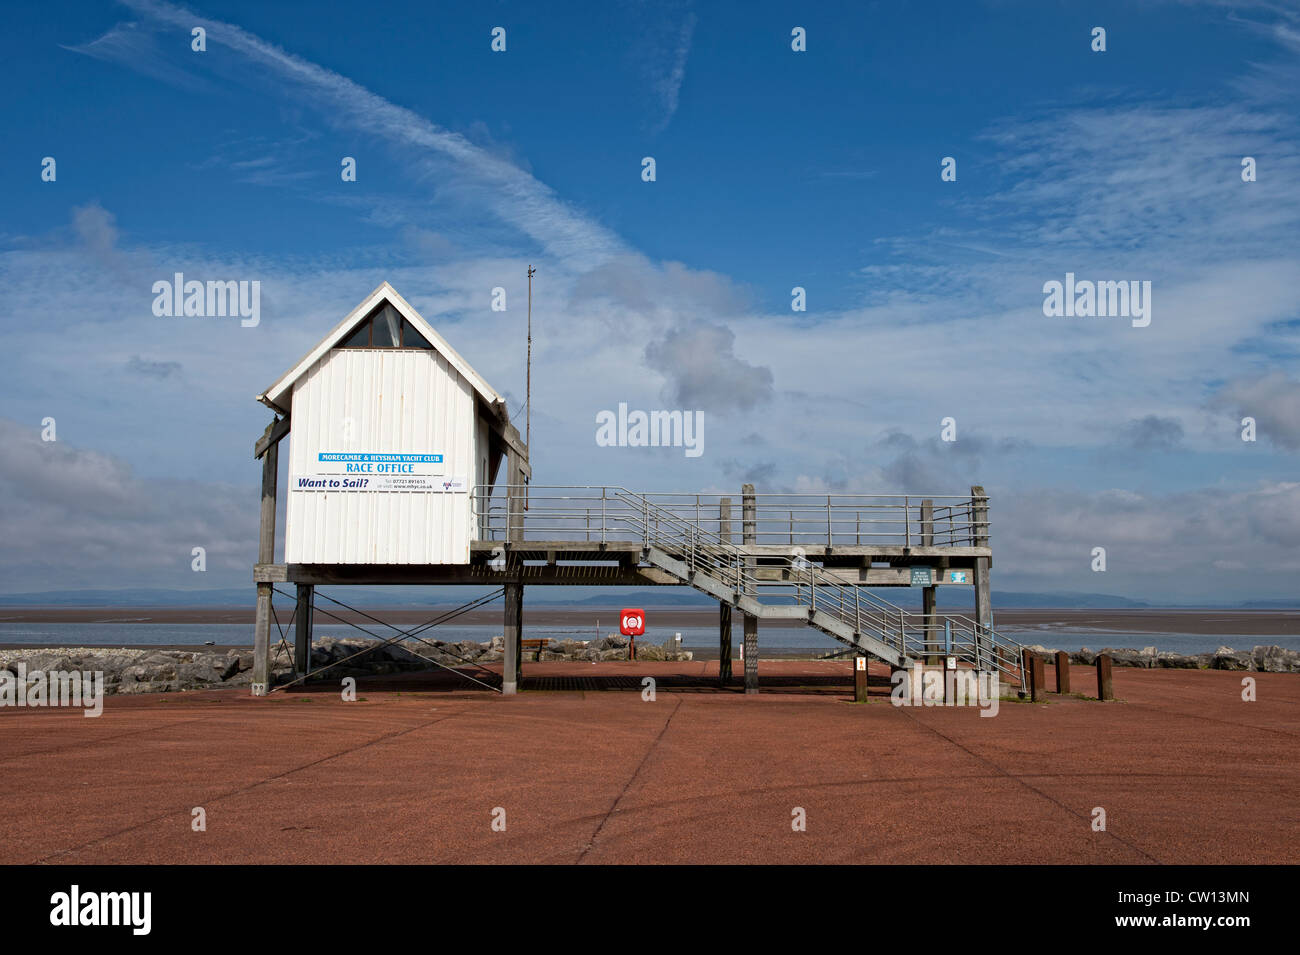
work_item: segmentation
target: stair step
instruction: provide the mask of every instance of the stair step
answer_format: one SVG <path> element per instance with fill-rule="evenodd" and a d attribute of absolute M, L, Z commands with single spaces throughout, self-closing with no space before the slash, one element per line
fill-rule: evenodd
<path fill-rule="evenodd" d="M 715 548 L 696 551 L 699 561 L 694 569 L 685 561 L 652 544 L 642 551 L 642 559 L 662 569 L 683 583 L 744 612 L 760 618 L 802 621 L 860 652 L 869 654 L 897 666 L 906 666 L 913 658 L 895 646 L 900 621 L 918 616 L 873 597 L 870 605 L 851 622 L 828 610 L 818 609 L 807 603 L 785 604 L 765 604 L 756 598 L 739 592 L 724 581 L 735 568 L 720 558 Z M 989 630 L 989 638 L 1005 645 L 1020 646 Z M 875 633 L 855 629 L 863 626 L 874 629 Z M 912 631 L 915 639 L 918 626 L 913 622 Z M 964 623 L 975 624 L 963 618 L 955 618 Z M 721 566 L 711 566 L 716 560 Z"/>

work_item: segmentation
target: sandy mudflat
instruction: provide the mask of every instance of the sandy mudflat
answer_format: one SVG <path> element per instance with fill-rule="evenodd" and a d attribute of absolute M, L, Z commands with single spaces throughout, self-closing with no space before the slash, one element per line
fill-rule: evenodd
<path fill-rule="evenodd" d="M 1223 633 L 1247 635 L 1300 635 L 1300 610 L 1179 610 L 1163 609 L 1135 610 L 1080 610 L 1016 609 L 998 610 L 994 607 L 995 628 L 1016 629 L 1035 626 L 1048 626 L 1071 630 L 1090 629 L 1132 632 L 1208 634 Z"/>
<path fill-rule="evenodd" d="M 525 663 L 523 693 L 507 698 L 448 672 L 364 679 L 357 702 L 342 702 L 336 685 L 252 697 L 246 689 L 109 697 L 101 718 L 87 719 L 75 708 L 0 708 L 5 744 L 0 813 L 11 831 L 41 836 L 0 841 L 0 863 L 152 864 L 383 863 L 714 863 L 1283 864 L 1298 858 L 1295 794 L 1300 785 L 1300 742 L 1294 730 L 1300 683 L 1294 674 L 1258 673 L 1258 702 L 1241 700 L 1241 674 L 1227 671 L 1116 669 L 1114 704 L 1052 694 L 1042 705 L 1003 701 L 995 718 L 982 718 L 975 707 L 894 707 L 886 666 L 871 666 L 871 703 L 853 706 L 849 663 L 762 661 L 758 696 L 718 687 L 716 663 Z M 1076 665 L 1070 675 L 1076 693 L 1095 693 L 1095 669 Z M 509 831 L 492 831 L 489 809 L 507 808 Z M 806 810 L 807 831 L 791 832 L 791 806 Z M 207 832 L 190 829 L 195 806 L 207 809 Z M 642 696 L 642 678 L 653 674 L 659 689 L 653 702 Z M 1091 826 L 1098 805 L 1107 813 L 1104 832 Z"/>
<path fill-rule="evenodd" d="M 995 606 L 995 626 L 1002 629 L 1048 626 L 1074 630 L 1091 629 L 1127 632 L 1264 635 L 1300 635 L 1300 610 L 1223 610 L 1147 609 L 1143 610 L 999 609 Z M 105 622 L 220 624 L 252 624 L 254 614 L 251 593 L 248 607 L 87 608 L 83 607 L 0 607 L 0 622 L 88 623 Z M 598 619 L 606 631 L 615 624 L 619 605 L 601 609 L 529 608 L 525 605 L 526 626 L 593 626 Z M 656 627 L 706 627 L 715 625 L 719 617 L 715 610 L 692 608 L 646 608 Z M 451 608 L 431 606 L 426 608 L 366 609 L 368 614 L 400 624 L 421 623 Z M 456 619 L 461 624 L 498 624 L 502 621 L 500 608 L 464 614 Z M 359 622 L 364 619 L 326 603 L 321 606 L 348 621 Z M 317 623 L 339 622 L 321 614 L 318 606 Z M 953 609 L 969 616 L 970 609 Z"/>

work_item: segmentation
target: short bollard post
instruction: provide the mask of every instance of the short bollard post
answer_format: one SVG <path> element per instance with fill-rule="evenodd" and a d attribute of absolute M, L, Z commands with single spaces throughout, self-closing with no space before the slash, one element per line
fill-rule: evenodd
<path fill-rule="evenodd" d="M 1055 658 L 1057 694 L 1070 694 L 1070 683 L 1069 654 L 1064 651 L 1057 651 Z"/>
<path fill-rule="evenodd" d="M 1035 697 L 1033 655 L 1029 648 L 1024 648 L 1021 655 L 1020 666 L 1021 691 L 1032 699 Z"/>
<path fill-rule="evenodd" d="M 1038 702 L 1045 699 L 1046 693 L 1045 667 L 1043 657 L 1037 654 L 1032 654 L 1032 702 Z"/>
<path fill-rule="evenodd" d="M 854 659 L 854 696 L 855 702 L 864 703 L 868 701 L 867 686 L 867 657 L 857 655 Z"/>
<path fill-rule="evenodd" d="M 1113 700 L 1112 675 L 1112 660 L 1108 654 L 1099 654 L 1096 659 L 1096 663 L 1099 700 Z"/>

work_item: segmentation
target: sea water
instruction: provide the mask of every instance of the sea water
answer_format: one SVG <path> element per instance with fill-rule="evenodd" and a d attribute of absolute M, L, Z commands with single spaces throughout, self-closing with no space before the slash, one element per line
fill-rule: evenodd
<path fill-rule="evenodd" d="M 151 623 L 126 621 L 65 623 L 0 622 L 0 644 L 24 644 L 48 646 L 124 646 L 181 645 L 252 646 L 252 624 Z M 1023 644 L 1065 650 L 1155 646 L 1160 650 L 1188 654 L 1210 652 L 1225 644 L 1239 650 L 1270 644 L 1300 651 L 1300 635 L 1261 635 L 1136 632 L 1066 627 L 1039 626 L 1032 628 L 999 628 L 999 632 Z M 770 650 L 828 652 L 845 648 L 842 644 L 817 630 L 805 627 L 759 625 L 759 646 Z M 650 628 L 640 642 L 660 644 L 680 632 L 684 649 L 717 651 L 717 627 L 688 627 Z M 417 636 L 426 640 L 486 642 L 503 633 L 500 625 L 452 625 L 422 630 Z M 609 636 L 610 629 L 559 625 L 524 625 L 524 637 L 587 640 Z M 399 629 L 374 623 L 364 624 L 364 631 L 348 625 L 316 623 L 313 636 L 392 638 Z M 282 634 L 292 643 L 294 627 L 272 628 L 272 642 L 278 642 Z M 733 628 L 733 646 L 737 652 L 743 638 L 739 624 Z M 400 629 L 414 630 L 419 624 L 405 624 Z"/>

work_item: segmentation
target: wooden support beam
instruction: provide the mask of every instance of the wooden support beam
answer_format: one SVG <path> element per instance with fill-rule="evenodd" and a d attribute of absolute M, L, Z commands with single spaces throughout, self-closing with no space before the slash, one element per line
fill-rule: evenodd
<path fill-rule="evenodd" d="M 744 685 L 746 694 L 755 694 L 759 692 L 758 673 L 758 618 L 751 614 L 742 612 L 743 624 Z M 756 543 L 756 500 L 754 484 L 743 484 L 742 489 L 742 543 L 747 544 Z M 752 574 L 753 564 L 747 559 L 747 570 Z"/>
<path fill-rule="evenodd" d="M 726 687 L 732 679 L 732 606 L 719 602 L 719 686 Z"/>
<path fill-rule="evenodd" d="M 931 665 L 938 665 L 941 661 L 942 646 L 939 640 L 938 623 L 938 618 L 936 610 L 936 588 L 933 586 L 923 587 L 923 620 L 927 641 L 927 649 L 926 664 Z"/>
<path fill-rule="evenodd" d="M 744 684 L 746 694 L 755 694 L 759 693 L 758 670 L 758 617 L 747 613 L 743 613 L 744 641 Z"/>
<path fill-rule="evenodd" d="M 525 472 L 526 460 L 512 449 L 507 457 L 507 515 L 506 538 L 509 546 L 524 541 L 524 522 L 526 503 L 526 477 Z"/>
<path fill-rule="evenodd" d="M 519 466 L 527 478 L 531 478 L 531 468 L 529 464 L 529 449 L 520 436 L 517 428 L 509 423 L 505 416 L 505 407 L 503 402 L 497 411 L 498 418 L 495 423 L 489 422 L 490 429 L 505 447 L 508 454 L 519 459 Z"/>
<path fill-rule="evenodd" d="M 992 616 L 989 574 L 991 562 L 989 557 L 977 557 L 974 563 L 975 619 L 978 626 L 976 636 L 976 657 L 981 661 L 987 632 L 992 629 Z M 971 514 L 971 543 L 977 547 L 986 549 L 989 545 L 988 506 L 984 486 L 971 486 L 972 505 Z"/>
<path fill-rule="evenodd" d="M 255 459 L 261 458 L 270 448 L 274 446 L 289 433 L 291 426 L 290 419 L 287 415 L 280 418 L 276 418 L 267 428 L 264 433 L 255 444 Z"/>
<path fill-rule="evenodd" d="M 979 547 L 989 547 L 988 498 L 983 486 L 971 486 L 972 508 L 970 535 L 972 544 Z"/>
<path fill-rule="evenodd" d="M 742 488 L 742 541 L 746 544 L 752 544 L 757 542 L 756 529 L 756 504 L 755 489 L 753 484 L 744 484 Z"/>
<path fill-rule="evenodd" d="M 859 655 L 853 658 L 854 676 L 854 696 L 855 702 L 864 703 L 868 702 L 868 657 Z"/>
<path fill-rule="evenodd" d="M 278 445 L 271 445 L 263 457 L 263 467 L 260 511 L 258 563 L 274 563 L 277 502 L 278 461 Z"/>
<path fill-rule="evenodd" d="M 256 599 L 253 674 L 250 690 L 253 696 L 266 696 L 270 689 L 270 639 L 272 584 L 259 582 L 256 586 Z"/>
<path fill-rule="evenodd" d="M 522 687 L 522 669 L 523 653 L 522 655 L 524 597 L 525 589 L 523 584 L 518 584 L 518 598 L 516 604 L 516 615 L 514 627 L 515 637 L 515 658 L 516 662 L 515 677 L 517 689 Z M 540 650 L 537 658 L 540 660 Z"/>
<path fill-rule="evenodd" d="M 258 583 L 254 641 L 254 661 L 251 691 L 254 696 L 265 696 L 271 688 L 270 639 L 272 588 L 271 583 Z M 278 463 L 278 444 L 270 444 L 262 457 L 263 465 L 259 537 L 259 564 L 268 564 L 274 562 Z"/>
<path fill-rule="evenodd" d="M 306 676 L 310 670 L 310 657 L 312 638 L 314 599 L 314 586 L 309 584 L 298 584 L 296 588 L 297 601 L 295 619 L 295 676 Z"/>
<path fill-rule="evenodd" d="M 505 586 L 503 633 L 504 638 L 503 683 L 502 689 L 504 695 L 513 695 L 517 692 L 520 666 L 519 659 L 521 644 L 522 596 L 522 585 L 508 582 Z"/>
<path fill-rule="evenodd" d="M 310 583 L 318 586 L 341 585 L 476 585 L 501 586 L 508 580 L 518 580 L 531 585 L 681 586 L 681 580 L 655 567 L 589 566 L 514 566 L 498 572 L 485 564 L 459 565 L 351 565 L 257 564 L 254 569 L 254 583 Z"/>
<path fill-rule="evenodd" d="M 732 609 L 730 605 L 719 602 L 719 685 L 724 687 L 732 680 Z M 731 539 L 731 498 L 725 497 L 720 500 L 719 509 L 719 524 L 718 531 L 720 539 L 729 543 Z"/>
<path fill-rule="evenodd" d="M 982 661 L 989 642 L 988 633 L 992 628 L 992 615 L 988 558 L 976 558 L 974 572 L 975 621 L 978 625 L 976 634 L 977 658 Z"/>
<path fill-rule="evenodd" d="M 1056 693 L 1061 694 L 1070 694 L 1070 667 L 1069 654 L 1064 651 L 1057 651 L 1055 655 L 1056 685 Z"/>
<path fill-rule="evenodd" d="M 921 503 L 921 547 L 928 547 L 933 546 L 934 539 L 933 500 L 925 498 Z"/>

